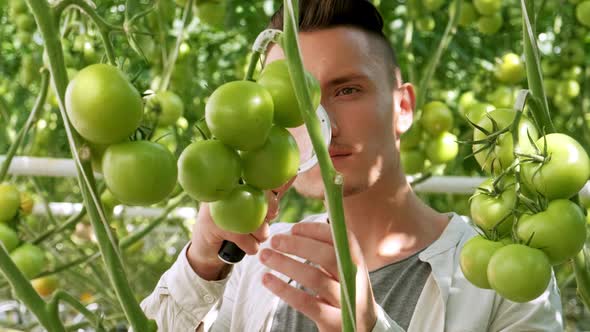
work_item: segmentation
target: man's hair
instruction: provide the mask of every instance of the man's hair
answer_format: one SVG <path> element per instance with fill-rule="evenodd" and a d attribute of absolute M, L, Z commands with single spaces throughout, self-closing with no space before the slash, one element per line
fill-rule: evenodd
<path fill-rule="evenodd" d="M 369 0 L 299 0 L 299 31 L 304 32 L 308 32 L 340 26 L 345 26 L 357 28 L 367 33 L 378 40 L 384 46 L 384 56 L 386 59 L 386 63 L 391 65 L 392 69 L 397 70 L 398 68 L 395 52 L 383 32 L 384 21 L 377 9 Z M 282 30 L 283 26 L 283 7 L 281 6 L 272 16 L 268 27 L 275 29 Z"/>

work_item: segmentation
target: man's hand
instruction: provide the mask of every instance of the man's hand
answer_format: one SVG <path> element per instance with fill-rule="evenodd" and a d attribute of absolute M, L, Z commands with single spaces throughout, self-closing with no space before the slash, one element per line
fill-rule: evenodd
<path fill-rule="evenodd" d="M 260 252 L 260 259 L 263 264 L 291 278 L 314 294 L 311 294 L 288 284 L 269 272 L 263 276 L 262 282 L 264 286 L 291 306 L 315 322 L 320 331 L 341 331 L 341 310 L 340 287 L 335 249 L 332 240 L 330 225 L 326 223 L 312 222 L 303 222 L 293 226 L 290 234 L 277 234 L 271 238 L 271 249 L 265 249 Z M 365 263 L 359 246 L 353 234 L 348 232 L 351 253 L 353 261 L 358 267 L 356 280 L 357 284 L 356 305 L 357 331 L 371 331 L 376 321 L 376 304 L 373 295 Z M 285 254 L 297 256 L 316 264 L 319 268 L 296 260 L 289 257 Z"/>

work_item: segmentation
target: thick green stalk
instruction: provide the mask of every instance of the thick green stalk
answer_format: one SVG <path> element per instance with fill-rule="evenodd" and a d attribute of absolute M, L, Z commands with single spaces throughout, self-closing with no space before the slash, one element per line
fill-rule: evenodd
<path fill-rule="evenodd" d="M 46 70 L 42 70 L 41 87 L 33 108 L 24 126 L 20 130 L 15 141 L 11 145 L 7 153 L 4 161 L 0 170 L 0 183 L 2 183 L 7 175 L 10 164 L 17 151 L 19 147 L 22 143 L 26 135 L 32 126 L 38 114 L 45 102 L 47 94 L 49 83 L 49 72 Z"/>
<path fill-rule="evenodd" d="M 184 39 L 184 31 L 186 27 L 190 22 L 191 17 L 192 19 L 191 11 L 193 4 L 193 0 L 188 0 L 185 5 L 183 17 L 182 21 L 182 25 L 179 32 L 177 37 L 175 46 L 167 60 L 164 72 L 160 86 L 160 90 L 167 90 L 169 85 L 172 74 L 178 55 L 179 50 L 182 43 Z"/>
<path fill-rule="evenodd" d="M 430 59 L 420 80 L 418 87 L 416 105 L 416 110 L 421 110 L 426 100 L 428 86 L 433 75 L 438 65 L 443 52 L 446 50 L 452 39 L 456 30 L 459 20 L 460 13 L 463 0 L 455 0 L 451 6 L 455 6 L 455 10 L 451 15 L 439 44 L 434 54 Z"/>
<path fill-rule="evenodd" d="M 51 300 L 47 305 L 49 312 L 54 316 L 59 317 L 59 302 L 61 301 L 69 304 L 73 308 L 79 312 L 95 327 L 97 332 L 104 332 L 106 331 L 102 325 L 101 319 L 93 313 L 86 308 L 82 303 L 72 296 L 66 292 L 62 290 L 58 290 L 53 296 Z"/>
<path fill-rule="evenodd" d="M 341 289 L 342 327 L 344 331 L 356 331 L 356 268 L 351 258 L 343 208 L 343 176 L 334 169 L 327 148 L 324 144 L 319 121 L 316 115 L 306 81 L 298 43 L 298 18 L 294 13 L 294 8 L 298 8 L 298 0 L 284 0 L 284 32 L 282 40 L 282 46 L 288 62 L 289 71 L 299 105 L 315 152 L 317 156 L 324 185 L 334 245 L 336 250 Z"/>
<path fill-rule="evenodd" d="M 533 109 L 532 112 L 537 125 L 546 133 L 556 132 L 550 116 L 548 103 L 544 88 L 539 51 L 537 46 L 536 39 L 534 15 L 529 15 L 529 13 L 534 13 L 534 0 L 521 0 L 523 24 L 523 42 L 528 84 L 533 96 L 541 103 L 541 108 Z"/>
<path fill-rule="evenodd" d="M 71 128 L 65 109 L 65 92 L 68 82 L 67 74 L 57 24 L 58 19 L 46 1 L 38 0 L 26 0 L 33 13 L 39 29 L 44 40 L 54 87 L 58 100 L 60 112 L 63 120 L 71 152 L 77 167 L 79 183 L 93 228 L 97 237 L 104 262 L 111 282 L 128 320 L 135 331 L 150 331 L 154 330 L 153 322 L 149 321 L 141 309 L 131 289 L 112 233 L 101 206 L 96 189 L 94 178 L 89 160 L 82 161 L 78 152 L 81 139 L 76 131 Z"/>
<path fill-rule="evenodd" d="M 585 250 L 581 250 L 573 259 L 573 266 L 577 284 L 577 292 L 580 297 L 586 308 L 590 308 L 590 272 L 588 268 L 587 261 L 587 257 L 585 253 Z"/>
<path fill-rule="evenodd" d="M 38 320 L 48 331 L 55 332 L 65 331 L 64 327 L 57 316 L 52 316 L 46 309 L 46 303 L 33 288 L 29 281 L 25 277 L 12 260 L 9 255 L 4 246 L 0 245 L 0 270 L 12 287 L 16 295 L 31 312 L 36 316 Z"/>

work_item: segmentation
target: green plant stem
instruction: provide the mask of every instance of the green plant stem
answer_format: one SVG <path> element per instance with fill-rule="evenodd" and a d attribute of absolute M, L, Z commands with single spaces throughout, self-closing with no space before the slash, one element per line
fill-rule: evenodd
<path fill-rule="evenodd" d="M 52 317 L 45 307 L 46 304 L 33 288 L 29 281 L 25 277 L 12 260 L 9 255 L 4 246 L 0 246 L 0 270 L 10 284 L 19 300 L 36 316 L 38 320 L 47 330 L 52 332 L 65 331 L 64 327 L 58 319 L 60 318 Z"/>
<path fill-rule="evenodd" d="M 58 21 L 61 14 L 64 10 L 71 6 L 74 6 L 87 15 L 94 23 L 97 27 L 105 48 L 105 52 L 109 61 L 112 65 L 116 65 L 116 59 L 113 45 L 110 39 L 110 33 L 113 31 L 122 31 L 122 29 L 105 21 L 87 1 L 83 0 L 61 0 L 53 9 L 56 20 Z"/>
<path fill-rule="evenodd" d="M 251 58 L 249 64 L 244 80 L 253 81 L 254 81 L 253 76 L 259 60 L 260 60 L 261 54 L 258 52 L 252 52 Z"/>
<path fill-rule="evenodd" d="M 91 165 L 89 160 L 82 161 L 78 152 L 78 146 L 82 146 L 79 134 L 72 128 L 65 110 L 65 92 L 68 80 L 57 24 L 57 19 L 47 2 L 38 0 L 25 0 L 32 11 L 45 44 L 54 86 L 70 149 L 76 165 L 79 183 L 88 213 L 97 238 L 110 281 L 114 288 L 127 319 L 135 331 L 153 331 L 155 327 L 153 322 L 149 321 L 141 309 L 131 289 L 112 233 L 103 211 L 97 192 Z"/>
<path fill-rule="evenodd" d="M 577 284 L 577 292 L 580 297 L 586 308 L 590 308 L 590 272 L 588 265 L 587 258 L 584 248 L 574 257 L 573 262 L 573 266 Z"/>
<path fill-rule="evenodd" d="M 27 119 L 25 125 L 20 130 L 15 141 L 11 145 L 7 153 L 4 161 L 0 170 L 0 183 L 2 183 L 5 179 L 12 160 L 23 141 L 36 119 L 38 114 L 45 102 L 49 84 L 49 72 L 44 69 L 41 72 L 41 87 L 33 108 Z"/>
<path fill-rule="evenodd" d="M 539 52 L 536 41 L 535 25 L 534 16 L 529 15 L 529 13 L 534 13 L 534 0 L 521 0 L 523 23 L 523 42 L 528 84 L 533 96 L 540 102 L 541 108 L 533 108 L 532 111 L 535 121 L 541 128 L 541 132 L 548 133 L 556 132 L 550 116 L 548 103 L 544 88 Z"/>
<path fill-rule="evenodd" d="M 75 298 L 69 294 L 62 290 L 57 290 L 48 304 L 48 308 L 51 313 L 55 316 L 59 316 L 59 302 L 62 301 L 68 304 L 73 308 L 79 312 L 95 327 L 97 332 L 102 332 L 106 331 L 102 325 L 101 321 L 95 314 L 90 311 L 79 301 Z"/>
<path fill-rule="evenodd" d="M 76 214 L 72 216 L 68 219 L 62 224 L 56 227 L 52 227 L 43 233 L 37 236 L 32 242 L 34 244 L 38 244 L 42 242 L 49 237 L 51 237 L 53 234 L 60 233 L 65 230 L 70 228 L 77 224 L 86 214 L 86 209 L 84 205 L 81 210 Z"/>
<path fill-rule="evenodd" d="M 452 6 L 456 7 L 448 22 L 442 37 L 436 50 L 433 56 L 431 57 L 421 78 L 418 87 L 416 105 L 416 110 L 420 111 L 422 108 L 426 100 L 428 86 L 433 75 L 438 65 L 443 52 L 446 50 L 452 39 L 456 30 L 458 24 L 463 0 L 454 0 Z"/>
<path fill-rule="evenodd" d="M 352 262 L 343 210 L 343 176 L 335 170 L 328 152 L 328 147 L 324 145 L 319 121 L 316 115 L 311 99 L 304 74 L 304 70 L 299 49 L 297 23 L 299 19 L 294 12 L 298 7 L 298 0 L 284 0 L 284 31 L 282 41 L 282 46 L 288 62 L 288 68 L 300 108 L 317 157 L 325 189 L 326 200 L 328 205 L 330 224 L 336 252 L 341 288 L 342 327 L 343 331 L 356 331 L 356 265 Z"/>
<path fill-rule="evenodd" d="M 178 33 L 175 46 L 167 60 L 162 79 L 159 89 L 163 91 L 168 89 L 170 81 L 178 55 L 180 47 L 184 39 L 184 31 L 186 27 L 189 24 L 192 17 L 191 13 L 193 5 L 193 0 L 188 0 L 185 5 L 184 10 L 182 21 L 182 25 Z"/>
<path fill-rule="evenodd" d="M 120 248 L 125 249 L 129 247 L 143 238 L 152 231 L 164 221 L 169 213 L 173 210 L 180 205 L 187 196 L 188 195 L 184 192 L 175 198 L 174 202 L 168 205 L 161 215 L 139 230 L 122 238 L 119 244 Z"/>

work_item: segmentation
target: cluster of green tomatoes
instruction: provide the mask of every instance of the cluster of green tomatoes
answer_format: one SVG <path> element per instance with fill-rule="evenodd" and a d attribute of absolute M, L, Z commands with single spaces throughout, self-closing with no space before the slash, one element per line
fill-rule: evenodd
<path fill-rule="evenodd" d="M 300 162 L 300 155 L 297 143 L 287 128 L 299 127 L 304 123 L 293 88 L 286 60 L 278 60 L 268 64 L 261 73 L 257 81 L 242 80 L 225 83 L 213 92 L 207 102 L 205 112 L 206 125 L 213 137 L 195 141 L 183 151 L 178 161 L 180 186 L 194 199 L 203 202 L 210 202 L 210 209 L 214 222 L 222 229 L 238 233 L 249 233 L 255 231 L 264 221 L 268 208 L 264 190 L 271 190 L 280 187 L 294 177 L 297 173 Z M 319 84 L 313 76 L 305 73 L 312 92 L 315 106 L 319 106 L 320 99 Z"/>
<path fill-rule="evenodd" d="M 42 296 L 49 296 L 56 288 L 58 284 L 57 276 L 53 275 L 35 278 L 37 276 L 48 267 L 49 262 L 43 249 L 35 244 L 20 240 L 18 228 L 18 222 L 20 217 L 30 215 L 34 206 L 34 202 L 31 196 L 26 192 L 19 191 L 17 187 L 11 184 L 5 183 L 0 184 L 0 242 L 9 254 L 13 262 L 26 278 L 33 279 L 31 282 L 36 291 Z"/>
<path fill-rule="evenodd" d="M 461 251 L 460 264 L 465 277 L 477 287 L 495 290 L 499 295 L 516 302 L 527 302 L 539 297 L 548 287 L 551 277 L 551 268 L 572 258 L 583 248 L 586 237 L 586 217 L 580 206 L 571 199 L 581 190 L 590 176 L 590 160 L 584 148 L 574 139 L 562 133 L 541 134 L 525 111 L 515 127 L 516 111 L 508 109 L 497 109 L 488 113 L 474 124 L 473 149 L 477 162 L 492 177 L 480 185 L 470 200 L 470 206 L 472 219 L 480 234 L 467 242 Z M 514 152 L 514 138 L 519 139 Z"/>

